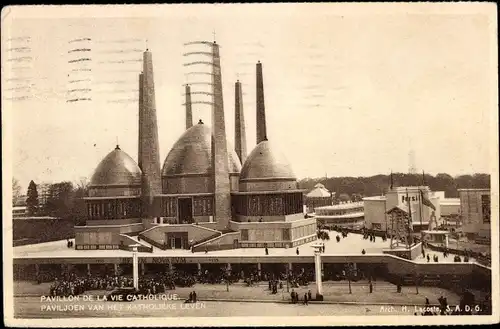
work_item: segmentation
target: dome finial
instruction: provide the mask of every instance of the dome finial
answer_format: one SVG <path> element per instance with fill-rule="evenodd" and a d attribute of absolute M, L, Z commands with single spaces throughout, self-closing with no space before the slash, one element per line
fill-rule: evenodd
<path fill-rule="evenodd" d="M 115 149 L 118 150 L 120 150 L 118 138 L 118 136 L 116 136 L 116 145 Z"/>

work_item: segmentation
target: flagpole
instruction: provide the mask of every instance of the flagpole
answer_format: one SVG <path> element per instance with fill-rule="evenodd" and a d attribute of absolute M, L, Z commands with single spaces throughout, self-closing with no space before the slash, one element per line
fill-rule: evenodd
<path fill-rule="evenodd" d="M 408 210 L 409 220 L 407 242 L 407 246 L 409 250 L 410 246 L 410 233 L 411 233 L 410 229 L 410 225 L 412 225 L 412 219 L 411 208 L 411 204 L 410 199 L 408 193 L 408 189 L 406 189 L 406 196 L 408 204 Z"/>
<path fill-rule="evenodd" d="M 422 205 L 423 191 L 419 189 L 419 203 L 420 221 L 421 240 L 421 245 L 422 251 L 424 250 L 423 243 L 424 239 L 423 232 L 423 224 L 422 215 L 423 217 Z M 423 170 L 422 182 L 424 188 L 426 184 L 425 179 L 425 172 Z"/>

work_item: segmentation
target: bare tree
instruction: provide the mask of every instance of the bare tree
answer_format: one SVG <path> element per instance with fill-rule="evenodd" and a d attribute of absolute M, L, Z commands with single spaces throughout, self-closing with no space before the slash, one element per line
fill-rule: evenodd
<path fill-rule="evenodd" d="M 13 176 L 12 181 L 12 203 L 14 206 L 19 199 L 21 195 L 21 186 L 19 185 L 19 181 L 15 178 Z"/>

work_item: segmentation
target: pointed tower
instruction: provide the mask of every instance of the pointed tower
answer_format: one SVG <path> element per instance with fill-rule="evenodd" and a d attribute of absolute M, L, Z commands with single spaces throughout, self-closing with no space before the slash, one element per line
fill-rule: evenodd
<path fill-rule="evenodd" d="M 230 183 L 229 175 L 227 142 L 226 138 L 225 123 L 223 100 L 222 83 L 219 49 L 218 44 L 215 41 L 212 45 L 212 53 L 213 57 L 212 68 L 213 97 L 212 120 L 212 162 L 214 173 L 214 218 L 219 229 L 225 229 L 228 225 L 231 214 Z"/>
<path fill-rule="evenodd" d="M 186 85 L 185 90 L 185 97 L 186 117 L 186 130 L 193 126 L 192 111 L 191 94 L 191 90 L 189 85 Z"/>
<path fill-rule="evenodd" d="M 239 158 L 242 165 L 245 161 L 247 156 L 246 141 L 246 134 L 244 114 L 243 108 L 242 93 L 241 82 L 240 84 L 239 79 L 235 84 L 235 151 Z"/>
<path fill-rule="evenodd" d="M 266 117 L 265 110 L 265 106 L 264 91 L 263 82 L 262 65 L 260 61 L 256 65 L 256 113 L 257 138 L 257 145 L 262 141 L 267 140 Z"/>
<path fill-rule="evenodd" d="M 143 72 L 139 77 L 139 146 L 138 163 L 143 175 L 142 180 L 143 216 L 154 217 L 153 206 L 153 197 L 161 193 L 161 186 L 160 163 L 158 133 L 156 110 L 153 72 L 152 55 L 147 49 L 143 54 Z"/>

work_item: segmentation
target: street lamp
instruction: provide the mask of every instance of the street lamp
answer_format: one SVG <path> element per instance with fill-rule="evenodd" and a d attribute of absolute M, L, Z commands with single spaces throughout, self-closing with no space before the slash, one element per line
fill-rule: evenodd
<path fill-rule="evenodd" d="M 138 284 L 138 278 L 139 274 L 138 265 L 138 247 L 141 245 L 137 244 L 132 245 L 128 246 L 131 247 L 133 252 L 132 264 L 133 266 L 133 286 L 136 291 L 137 291 L 139 287 Z"/>
<path fill-rule="evenodd" d="M 311 246 L 314 250 L 315 268 L 316 284 L 317 292 L 316 296 L 316 300 L 323 300 L 322 287 L 322 280 L 321 259 L 321 251 L 323 246 L 320 244 L 316 244 Z"/>

